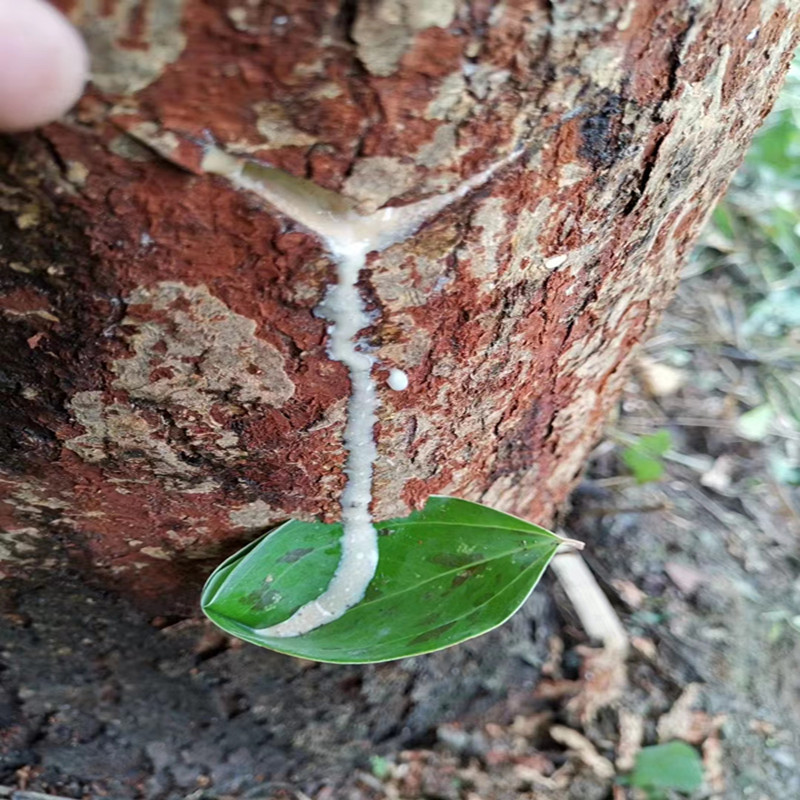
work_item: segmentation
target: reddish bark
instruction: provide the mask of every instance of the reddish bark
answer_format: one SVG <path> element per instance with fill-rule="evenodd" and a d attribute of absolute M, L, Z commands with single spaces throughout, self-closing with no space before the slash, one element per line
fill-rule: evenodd
<path fill-rule="evenodd" d="M 206 564 L 285 516 L 334 518 L 342 482 L 340 436 L 349 381 L 343 368 L 326 357 L 324 324 L 313 312 L 333 271 L 316 239 L 257 200 L 218 179 L 192 172 L 192 141 L 207 138 L 358 200 L 364 211 L 444 192 L 524 143 L 526 155 L 479 190 L 443 212 L 408 241 L 372 257 L 362 286 L 377 314 L 372 332 L 382 382 L 392 365 L 410 373 L 410 388 L 399 394 L 382 386 L 375 510 L 379 518 L 408 512 L 436 492 L 479 500 L 546 524 L 564 500 L 621 389 L 634 345 L 646 335 L 673 291 L 682 261 L 773 99 L 797 41 L 798 7 L 788 2 L 645 0 L 602 3 L 380 1 L 349 3 L 287 1 L 280 7 L 213 0 L 111 0 L 95 15 L 95 1 L 65 0 L 61 4 L 84 29 L 95 54 L 95 81 L 76 110 L 65 122 L 0 145 L 0 239 L 5 462 L 0 570 L 23 576 L 54 568 L 56 549 L 154 607 L 192 598 Z"/>

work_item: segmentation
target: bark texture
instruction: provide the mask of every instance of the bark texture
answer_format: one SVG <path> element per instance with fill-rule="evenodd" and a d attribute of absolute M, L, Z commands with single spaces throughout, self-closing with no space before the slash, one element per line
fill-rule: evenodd
<path fill-rule="evenodd" d="M 353 198 L 365 212 L 441 194 L 522 146 L 524 154 L 481 188 L 445 210 L 410 239 L 372 257 L 361 284 L 376 318 L 368 337 L 376 348 L 382 400 L 374 510 L 379 518 L 407 513 L 435 492 L 478 500 L 546 524 L 566 497 L 621 388 L 631 355 L 673 293 L 681 263 L 775 96 L 798 39 L 799 4 L 788 0 L 616 0 L 592 2 L 418 0 L 241 2 L 234 0 L 61 0 L 60 5 L 85 32 L 94 56 L 94 82 L 71 117 L 38 133 L 0 143 L 0 346 L 4 457 L 0 575 L 32 579 L 57 567 L 57 551 L 156 608 L 193 600 L 206 566 L 281 518 L 336 518 L 343 454 L 340 440 L 349 385 L 345 369 L 326 357 L 325 323 L 313 313 L 334 273 L 317 239 L 255 198 L 197 170 L 192 142 L 212 141 Z M 409 373 L 410 388 L 396 393 L 384 385 L 391 366 Z"/>

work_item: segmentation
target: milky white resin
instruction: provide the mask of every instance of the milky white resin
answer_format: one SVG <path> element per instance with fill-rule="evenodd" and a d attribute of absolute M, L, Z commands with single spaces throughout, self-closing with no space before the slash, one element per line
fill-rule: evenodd
<path fill-rule="evenodd" d="M 401 207 L 382 208 L 370 215 L 358 214 L 348 199 L 310 183 L 264 165 L 236 158 L 217 148 L 208 147 L 202 165 L 204 171 L 223 176 L 239 187 L 254 192 L 321 238 L 337 266 L 337 283 L 330 287 L 317 312 L 329 322 L 329 356 L 347 367 L 351 383 L 343 445 L 347 455 L 345 469 L 347 480 L 341 499 L 343 533 L 340 563 L 327 589 L 284 621 L 257 631 L 261 636 L 288 637 L 301 635 L 336 619 L 362 599 L 376 571 L 378 560 L 378 538 L 370 512 L 373 466 L 378 456 L 374 433 L 379 402 L 371 370 L 375 361 L 359 339 L 360 331 L 372 324 L 356 283 L 371 251 L 380 251 L 409 237 L 425 222 L 458 199 L 489 180 L 496 171 L 518 157 L 518 151 L 467 180 L 451 192 Z M 400 369 L 391 369 L 387 383 L 391 388 L 400 391 L 408 387 L 408 376 Z"/>
<path fill-rule="evenodd" d="M 258 631 L 260 635 L 282 637 L 295 636 L 305 633 L 337 618 L 362 599 L 375 573 L 378 562 L 378 536 L 372 522 L 370 511 L 373 465 L 377 457 L 377 449 L 373 433 L 378 405 L 375 383 L 370 375 L 375 358 L 359 349 L 357 333 L 371 323 L 356 284 L 360 271 L 365 265 L 369 245 L 364 242 L 349 242 L 339 238 L 327 241 L 328 248 L 336 261 L 338 281 L 328 292 L 318 311 L 330 322 L 328 353 L 332 359 L 343 363 L 348 369 L 351 385 L 343 443 L 347 456 L 345 467 L 347 479 L 340 501 L 343 531 L 340 563 L 327 589 L 315 600 L 301 607 L 285 621 Z"/>
<path fill-rule="evenodd" d="M 390 370 L 387 382 L 390 388 L 396 391 L 403 391 L 408 388 L 409 382 L 408 375 L 402 370 L 395 368 Z"/>

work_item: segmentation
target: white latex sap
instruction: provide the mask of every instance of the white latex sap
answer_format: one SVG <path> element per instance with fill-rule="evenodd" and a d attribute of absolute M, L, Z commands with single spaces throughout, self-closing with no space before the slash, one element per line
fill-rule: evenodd
<path fill-rule="evenodd" d="M 453 191 L 409 205 L 381 209 L 370 215 L 358 214 L 347 199 L 273 168 L 235 158 L 212 146 L 206 152 L 202 167 L 205 171 L 223 176 L 239 187 L 257 193 L 279 210 L 319 236 L 337 265 L 337 283 L 329 289 L 317 312 L 329 322 L 329 356 L 347 367 L 351 384 L 343 443 L 347 455 L 345 467 L 346 482 L 341 499 L 343 533 L 340 563 L 326 590 L 318 598 L 301 607 L 285 621 L 258 631 L 261 636 L 296 637 L 338 618 L 362 599 L 378 565 L 378 537 L 370 512 L 373 466 L 377 457 L 374 428 L 379 401 L 371 370 L 375 361 L 359 339 L 359 333 L 371 323 L 357 284 L 370 252 L 382 250 L 409 237 L 428 219 L 481 184 L 519 155 L 518 151 L 464 182 Z M 408 376 L 402 370 L 391 369 L 387 385 L 400 392 L 408 387 Z"/>
<path fill-rule="evenodd" d="M 396 391 L 404 391 L 409 386 L 409 379 L 407 374 L 402 370 L 395 368 L 390 370 L 387 382 L 390 388 Z"/>

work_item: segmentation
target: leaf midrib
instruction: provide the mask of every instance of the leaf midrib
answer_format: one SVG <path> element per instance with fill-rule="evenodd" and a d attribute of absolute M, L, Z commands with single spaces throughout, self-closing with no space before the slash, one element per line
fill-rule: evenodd
<path fill-rule="evenodd" d="M 511 581 L 500 591 L 479 605 L 469 610 L 452 620 L 448 620 L 448 622 L 456 623 L 465 617 L 481 609 L 489 603 L 496 599 L 498 595 L 508 590 L 525 577 L 533 570 L 535 570 L 543 561 L 545 565 L 538 570 L 537 583 L 543 573 L 554 553 L 543 556 L 530 565 Z M 466 637 L 464 641 L 492 630 L 505 622 L 518 610 L 520 606 L 516 606 L 510 613 L 497 623 L 485 630 L 472 636 Z M 324 653 L 332 655 L 351 652 L 356 648 L 349 646 L 347 647 L 342 646 L 338 647 L 328 647 Z M 269 641 L 278 644 L 284 641 L 288 638 L 300 640 L 302 636 L 298 637 L 289 637 L 283 638 L 263 637 L 262 641 Z M 411 657 L 414 655 L 419 655 L 429 652 L 433 652 L 440 648 L 435 646 L 430 650 L 424 650 L 419 653 L 413 653 L 406 656 L 397 656 L 397 658 Z M 388 642 L 381 643 L 380 647 L 387 647 L 403 641 L 407 637 L 404 637 Z M 234 620 L 226 615 L 221 614 L 221 616 L 246 628 L 243 624 Z M 385 657 L 381 657 L 381 661 L 390 660 L 394 658 L 389 655 L 388 659 Z M 297 654 L 296 657 L 310 657 L 310 653 L 305 655 Z M 249 629 L 257 636 L 256 629 Z M 356 663 L 373 663 L 369 661 Z M 360 608 L 365 604 L 359 604 Z M 449 573 L 442 573 L 443 576 Z"/>
<path fill-rule="evenodd" d="M 491 602 L 496 599 L 499 595 L 508 590 L 533 570 L 544 560 L 548 561 L 551 556 L 538 559 L 507 584 L 501 590 L 479 605 L 474 607 L 455 618 L 446 622 L 456 624 L 467 616 L 478 611 Z M 382 642 L 379 646 L 386 647 L 404 641 L 405 637 L 387 642 Z M 345 647 L 333 647 L 330 652 L 337 652 L 346 651 Z M 510 617 L 505 617 L 503 620 L 487 630 L 484 633 L 496 627 Z M 544 570 L 539 571 L 539 578 Z M 515 612 L 513 611 L 508 615 L 510 616 Z"/>
<path fill-rule="evenodd" d="M 361 601 L 351 608 L 362 608 L 395 598 L 401 597 L 410 592 L 423 587 L 427 584 L 453 574 L 458 574 L 468 569 L 495 561 L 515 554 L 525 549 L 523 548 L 517 548 L 495 556 L 441 572 L 436 575 L 421 581 L 413 586 L 391 594 L 383 595 L 381 597 L 366 601 Z M 520 574 L 524 574 L 534 565 L 530 565 Z M 289 614 L 288 618 L 298 609 L 296 609 Z M 259 629 L 254 628 L 250 630 L 258 631 Z M 534 564 L 538 563 L 540 559 L 537 559 Z M 512 583 L 520 577 L 518 576 Z M 349 609 L 344 613 L 349 613 Z M 337 619 L 342 619 L 344 615 Z"/>
<path fill-rule="evenodd" d="M 537 546 L 545 546 L 555 544 L 560 541 L 559 537 L 547 531 L 529 531 L 516 528 L 507 528 L 495 525 L 487 526 L 456 522 L 404 521 L 397 527 L 408 528 L 414 526 L 433 526 L 477 528 L 486 531 L 510 531 L 529 538 L 538 537 L 546 541 L 537 544 Z M 517 547 L 512 550 L 497 554 L 485 559 L 460 565 L 444 571 L 415 585 L 415 587 L 421 587 L 434 580 L 504 558 L 526 550 L 524 547 Z M 409 589 L 357 604 L 363 607 L 383 600 L 401 596 L 413 590 Z M 239 565 L 234 563 L 231 567 L 231 572 L 216 591 L 213 598 L 206 605 L 210 607 L 222 591 L 225 584 Z M 287 574 L 302 564 L 302 559 L 288 566 L 276 579 L 276 583 L 285 580 Z M 301 602 L 289 615 L 288 619 L 294 612 L 305 604 Z M 331 542 L 326 542 L 321 546 L 328 546 Z M 250 552 L 244 556 L 243 560 L 250 556 Z M 334 544 L 341 544 L 339 539 Z M 229 620 L 234 618 L 225 615 Z"/>

